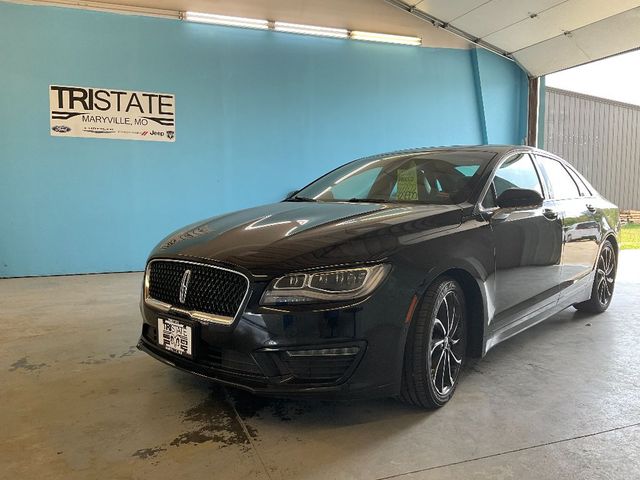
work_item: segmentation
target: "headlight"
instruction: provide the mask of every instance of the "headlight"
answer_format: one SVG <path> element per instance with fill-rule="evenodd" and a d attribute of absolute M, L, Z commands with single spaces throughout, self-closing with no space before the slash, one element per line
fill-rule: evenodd
<path fill-rule="evenodd" d="M 261 305 L 280 305 L 349 300 L 366 296 L 374 290 L 384 279 L 390 269 L 390 265 L 382 264 L 379 265 L 337 270 L 323 271 L 315 273 L 295 273 L 274 279 L 264 293 L 261 300 Z"/>

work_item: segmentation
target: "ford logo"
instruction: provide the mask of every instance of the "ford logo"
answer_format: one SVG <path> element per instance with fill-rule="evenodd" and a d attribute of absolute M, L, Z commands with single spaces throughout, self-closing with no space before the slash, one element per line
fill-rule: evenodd
<path fill-rule="evenodd" d="M 67 126 L 61 125 L 55 125 L 57 126 L 53 126 L 52 129 L 54 132 L 61 133 L 66 133 L 72 130 L 71 129 L 71 128 Z"/>

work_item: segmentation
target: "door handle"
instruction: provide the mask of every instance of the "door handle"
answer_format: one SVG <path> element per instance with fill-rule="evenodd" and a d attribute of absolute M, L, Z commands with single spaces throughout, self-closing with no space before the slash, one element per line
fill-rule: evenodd
<path fill-rule="evenodd" d="M 590 212 L 594 212 L 596 211 L 596 207 L 592 206 L 594 205 L 588 204 L 587 203 L 586 207 Z"/>
<path fill-rule="evenodd" d="M 546 218 L 550 220 L 554 220 L 558 218 L 558 213 L 554 210 L 547 208 L 543 210 L 543 214 Z"/>

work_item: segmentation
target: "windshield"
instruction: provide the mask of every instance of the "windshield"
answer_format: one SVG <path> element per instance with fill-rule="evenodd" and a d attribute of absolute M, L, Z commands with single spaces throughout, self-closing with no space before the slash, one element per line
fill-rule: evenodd
<path fill-rule="evenodd" d="M 308 200 L 329 202 L 342 201 L 363 201 L 379 202 L 441 204 L 454 204 L 466 201 L 477 181 L 485 165 L 494 157 L 495 153 L 478 151 L 435 151 L 429 152 L 398 154 L 374 159 L 370 158 L 356 161 L 339 168 L 317 180 L 297 193 L 291 200 Z"/>

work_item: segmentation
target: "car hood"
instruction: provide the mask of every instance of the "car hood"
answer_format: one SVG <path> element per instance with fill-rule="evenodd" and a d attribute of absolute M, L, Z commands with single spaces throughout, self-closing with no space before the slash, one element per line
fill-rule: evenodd
<path fill-rule="evenodd" d="M 204 259 L 247 269 L 256 276 L 340 264 L 350 264 L 382 260 L 404 245 L 423 240 L 425 235 L 460 225 L 461 211 L 459 206 L 329 202 L 280 202 L 221 215 L 178 230 L 163 240 L 152 252 L 151 258 L 177 258 Z"/>

